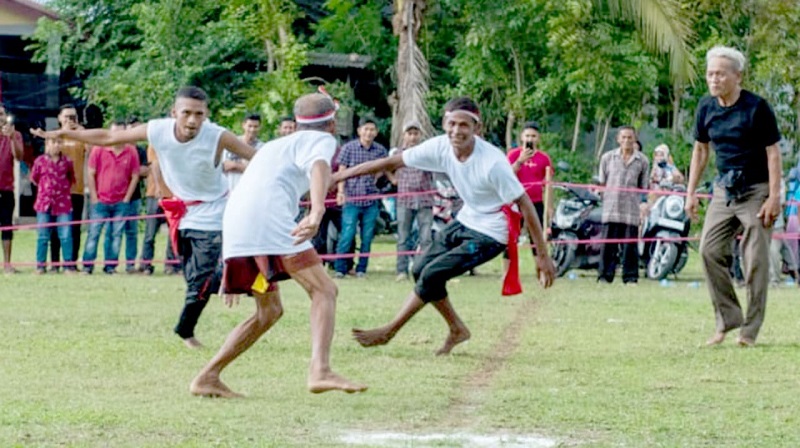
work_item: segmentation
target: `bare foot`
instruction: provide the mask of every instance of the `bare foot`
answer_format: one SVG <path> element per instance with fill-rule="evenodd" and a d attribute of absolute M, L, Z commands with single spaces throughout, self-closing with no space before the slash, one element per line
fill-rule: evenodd
<path fill-rule="evenodd" d="M 227 398 L 244 398 L 244 395 L 234 392 L 225 385 L 217 376 L 205 375 L 200 374 L 192 382 L 190 386 L 190 394 L 197 396 Z"/>
<path fill-rule="evenodd" d="M 741 347 L 754 347 L 756 342 L 752 339 L 746 337 L 740 336 L 737 339 L 737 344 Z"/>
<path fill-rule="evenodd" d="M 470 339 L 471 335 L 468 329 L 465 327 L 450 332 L 443 346 L 439 350 L 435 352 L 436 356 L 448 355 L 452 350 L 455 346 Z"/>
<path fill-rule="evenodd" d="M 395 336 L 383 328 L 378 328 L 370 330 L 365 330 L 353 328 L 352 333 L 357 342 L 364 347 L 370 347 L 387 344 Z"/>
<path fill-rule="evenodd" d="M 192 349 L 199 349 L 204 347 L 202 343 L 201 343 L 194 337 L 189 337 L 191 338 L 187 338 L 183 339 L 184 344 L 189 348 Z"/>
<path fill-rule="evenodd" d="M 706 341 L 706 346 L 713 346 L 721 344 L 724 340 L 726 336 L 726 334 L 722 332 L 716 332 L 711 338 Z"/>
<path fill-rule="evenodd" d="M 354 383 L 330 371 L 329 372 L 320 374 L 310 374 L 307 382 L 308 388 L 310 392 L 316 394 L 334 390 L 340 390 L 349 393 L 363 392 L 367 390 L 367 386 L 362 384 Z"/>

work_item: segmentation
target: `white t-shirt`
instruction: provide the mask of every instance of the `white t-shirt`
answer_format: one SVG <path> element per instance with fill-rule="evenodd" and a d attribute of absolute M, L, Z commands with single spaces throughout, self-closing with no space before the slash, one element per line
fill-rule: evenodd
<path fill-rule="evenodd" d="M 291 232 L 296 226 L 295 218 L 298 214 L 300 198 L 310 189 L 311 170 L 314 163 L 321 160 L 330 166 L 337 144 L 335 139 L 331 134 L 319 131 L 303 130 L 266 143 L 251 160 L 236 189 L 232 192 L 225 210 L 223 222 L 223 258 L 265 255 L 283 255 L 301 252 L 312 247 L 309 241 L 295 246 Z"/>
<path fill-rule="evenodd" d="M 503 151 L 482 139 L 476 136 L 474 151 L 466 161 L 462 162 L 458 160 L 447 136 L 443 135 L 429 139 L 419 145 L 404 151 L 402 155 L 405 165 L 427 171 L 446 173 L 465 204 L 455 218 L 466 227 L 489 236 L 503 244 L 508 243 L 508 227 L 507 220 L 501 209 L 503 205 L 510 204 L 525 193 L 524 189 L 512 169 Z"/>
<path fill-rule="evenodd" d="M 229 191 L 233 191 L 241 178 L 242 174 L 243 173 L 230 171 L 230 172 L 225 173 L 228 183 Z M 223 156 L 223 161 L 232 161 L 237 162 L 242 160 L 241 157 L 225 149 Z M 265 143 L 257 139 L 252 146 L 256 151 L 260 149 Z M 248 142 L 244 141 L 243 137 L 240 137 L 240 140 L 244 142 L 249 144 Z"/>
<path fill-rule="evenodd" d="M 176 119 L 172 118 L 150 120 L 147 125 L 148 140 L 156 153 L 162 178 L 175 197 L 186 202 L 201 200 L 200 204 L 189 206 L 185 217 L 181 220 L 179 228 L 209 231 L 218 231 L 222 229 L 222 217 L 227 197 L 228 185 L 222 169 L 222 163 L 215 164 L 215 158 L 220 139 L 225 129 L 209 121 L 204 122 L 195 138 L 187 142 L 179 142 L 175 136 Z"/>

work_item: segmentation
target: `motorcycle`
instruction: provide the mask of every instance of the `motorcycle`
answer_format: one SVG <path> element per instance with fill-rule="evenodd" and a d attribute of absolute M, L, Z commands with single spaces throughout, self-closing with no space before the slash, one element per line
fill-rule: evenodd
<path fill-rule="evenodd" d="M 638 246 L 641 266 L 645 268 L 647 277 L 656 280 L 662 280 L 670 274 L 677 274 L 684 268 L 688 259 L 688 241 L 670 241 L 669 239 L 688 237 L 690 229 L 690 220 L 684 210 L 685 198 L 682 194 L 663 194 L 654 203 L 642 225 L 642 237 L 644 241 L 639 241 Z M 675 193 L 683 193 L 687 190 L 683 185 L 663 184 L 660 186 Z M 663 238 L 667 240 L 647 241 L 654 238 Z"/>
<path fill-rule="evenodd" d="M 551 225 L 551 241 L 552 245 L 551 256 L 555 264 L 557 276 L 561 277 L 571 269 L 595 269 L 599 266 L 602 255 L 602 244 L 580 241 L 599 240 L 602 236 L 602 214 L 601 199 L 598 195 L 587 190 L 569 187 L 557 186 L 556 188 L 567 193 L 567 197 L 558 201 Z"/>

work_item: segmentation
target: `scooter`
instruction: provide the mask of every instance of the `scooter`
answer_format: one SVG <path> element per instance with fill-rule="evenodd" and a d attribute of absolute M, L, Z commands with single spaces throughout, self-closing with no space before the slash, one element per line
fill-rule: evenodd
<path fill-rule="evenodd" d="M 688 259 L 688 244 L 686 240 L 677 241 L 673 239 L 688 237 L 691 223 L 684 209 L 685 199 L 683 194 L 686 190 L 683 185 L 661 184 L 662 189 L 669 190 L 677 194 L 663 194 L 654 203 L 647 217 L 642 225 L 642 239 L 638 244 L 640 263 L 646 270 L 646 276 L 651 279 L 662 280 L 670 274 L 677 274 L 684 268 Z M 647 241 L 654 238 L 665 239 L 656 241 Z"/>
<path fill-rule="evenodd" d="M 599 266 L 602 255 L 602 243 L 580 242 L 581 241 L 598 240 L 602 237 L 602 214 L 601 199 L 598 195 L 587 190 L 569 187 L 557 186 L 556 188 L 567 193 L 567 196 L 558 202 L 551 225 L 551 256 L 555 264 L 557 277 L 563 276 L 571 269 L 595 269 Z"/>

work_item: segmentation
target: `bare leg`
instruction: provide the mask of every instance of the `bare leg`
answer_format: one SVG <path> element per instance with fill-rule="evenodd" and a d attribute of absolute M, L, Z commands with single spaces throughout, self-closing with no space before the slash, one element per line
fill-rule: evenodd
<path fill-rule="evenodd" d="M 457 314 L 448 297 L 432 303 L 448 324 L 450 332 L 444 344 L 435 354 L 440 356 L 449 354 L 455 346 L 468 340 L 471 335 L 467 327 Z"/>
<path fill-rule="evenodd" d="M 6 273 L 15 273 L 16 271 L 11 264 L 11 260 L 12 240 L 4 240 L 2 241 L 4 260 L 4 269 Z"/>
<path fill-rule="evenodd" d="M 366 391 L 367 386 L 352 382 L 332 371 L 330 367 L 330 349 L 334 333 L 337 290 L 336 286 L 327 274 L 321 264 L 313 266 L 290 274 L 307 292 L 311 299 L 310 325 L 311 329 L 312 348 L 307 385 L 310 392 L 319 393 L 335 390 L 339 390 L 349 393 Z"/>
<path fill-rule="evenodd" d="M 352 331 L 354 338 L 364 347 L 370 347 L 387 344 L 406 323 L 421 309 L 426 305 L 413 291 L 407 298 L 401 309 L 391 322 L 384 326 L 368 330 L 356 329 L 355 327 Z"/>
<path fill-rule="evenodd" d="M 240 324 L 232 331 L 219 351 L 190 384 L 190 392 L 195 395 L 224 397 L 225 398 L 234 398 L 243 396 L 232 391 L 219 379 L 221 371 L 229 364 L 250 347 L 267 331 L 275 324 L 282 315 L 283 311 L 278 290 L 264 294 L 254 293 L 257 307 L 255 314 Z"/>

